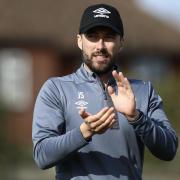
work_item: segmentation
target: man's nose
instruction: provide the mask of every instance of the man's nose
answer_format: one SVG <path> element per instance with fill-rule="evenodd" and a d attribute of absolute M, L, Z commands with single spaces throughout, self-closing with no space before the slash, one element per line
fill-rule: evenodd
<path fill-rule="evenodd" d="M 99 50 L 106 48 L 105 47 L 104 41 L 101 37 L 97 42 L 97 48 L 96 46 L 97 50 Z"/>

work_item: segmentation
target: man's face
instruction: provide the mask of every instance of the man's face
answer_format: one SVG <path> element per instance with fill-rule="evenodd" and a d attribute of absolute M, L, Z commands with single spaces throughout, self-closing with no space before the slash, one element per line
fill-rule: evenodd
<path fill-rule="evenodd" d="M 83 55 L 83 59 L 86 65 L 94 72 L 100 75 L 104 74 L 108 72 L 112 69 L 115 60 L 117 56 L 121 46 L 121 41 L 120 35 L 119 35 L 109 28 L 101 27 L 95 27 L 97 28 L 90 29 L 86 34 L 82 34 L 77 36 L 78 40 L 78 45 L 79 47 L 82 51 Z"/>

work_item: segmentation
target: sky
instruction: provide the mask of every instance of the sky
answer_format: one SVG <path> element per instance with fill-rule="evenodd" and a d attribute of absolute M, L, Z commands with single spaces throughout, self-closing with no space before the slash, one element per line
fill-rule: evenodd
<path fill-rule="evenodd" d="M 140 8 L 144 10 L 148 13 L 165 22 L 166 23 L 170 24 L 173 27 L 180 31 L 180 0 L 135 0 L 135 1 Z"/>

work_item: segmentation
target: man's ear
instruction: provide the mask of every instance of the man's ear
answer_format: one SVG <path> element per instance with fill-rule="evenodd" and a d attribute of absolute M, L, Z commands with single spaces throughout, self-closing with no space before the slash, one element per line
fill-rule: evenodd
<path fill-rule="evenodd" d="M 124 46 L 124 38 L 121 38 L 120 41 L 120 45 L 119 52 L 122 51 L 122 50 Z"/>
<path fill-rule="evenodd" d="M 79 33 L 77 36 L 77 42 L 78 46 L 82 51 L 82 37 Z"/>

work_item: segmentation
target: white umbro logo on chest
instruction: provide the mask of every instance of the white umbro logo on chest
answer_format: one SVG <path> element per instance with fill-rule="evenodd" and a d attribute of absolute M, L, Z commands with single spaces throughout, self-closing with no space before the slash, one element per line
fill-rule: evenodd
<path fill-rule="evenodd" d="M 83 108 L 87 108 L 86 104 L 87 106 L 88 104 L 89 103 L 84 100 L 85 97 L 84 92 L 78 92 L 78 100 L 79 101 L 75 102 L 75 104 L 78 109 Z"/>

